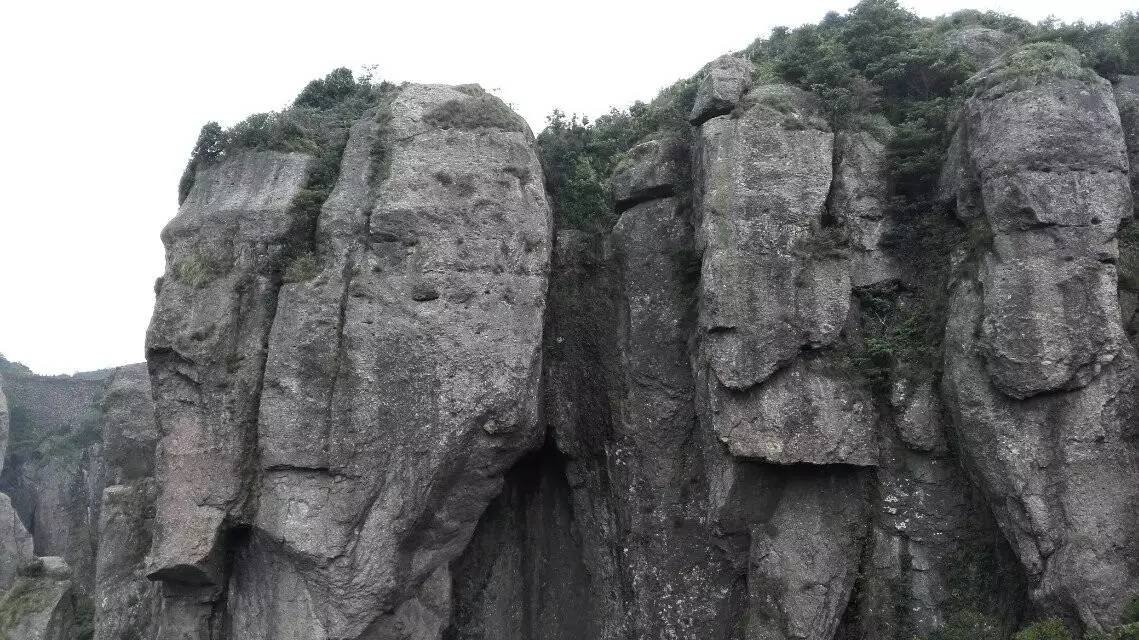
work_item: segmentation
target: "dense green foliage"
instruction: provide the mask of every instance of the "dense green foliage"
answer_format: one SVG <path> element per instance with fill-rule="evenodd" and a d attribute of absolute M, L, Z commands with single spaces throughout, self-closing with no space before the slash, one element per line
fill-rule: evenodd
<path fill-rule="evenodd" d="M 1074 69 L 1090 68 L 1106 77 L 1139 71 L 1139 15 L 1130 12 L 1111 24 L 1061 23 L 1051 20 L 1036 24 L 994 12 L 962 11 L 935 19 L 923 19 L 902 8 L 896 0 L 864 0 L 844 15 L 829 13 L 820 23 L 791 29 L 780 27 L 740 52 L 754 62 L 756 83 L 787 83 L 813 92 L 820 98 L 824 114 L 835 128 L 879 128 L 883 119 L 893 125 L 890 146 L 896 190 L 901 199 L 899 205 L 914 215 L 925 213 L 960 104 L 971 87 L 965 82 L 978 70 L 976 62 L 951 42 L 950 32 L 976 25 L 1006 31 L 1025 43 L 1066 43 L 1080 54 Z M 560 225 L 583 228 L 605 227 L 613 221 L 610 176 L 621 155 L 640 140 L 666 130 L 687 131 L 686 119 L 701 73 L 666 89 L 650 104 L 636 103 L 627 110 L 615 110 L 593 121 L 555 111 L 537 141 L 549 189 Z M 1035 63 L 1071 66 L 1071 62 L 1056 46 L 1048 44 L 1030 48 L 1016 60 L 1009 72 L 1030 70 Z"/>
<path fill-rule="evenodd" d="M 650 103 L 637 102 L 627 110 L 613 110 L 591 122 L 588 118 L 568 117 L 557 109 L 548 119 L 548 125 L 537 138 L 538 149 L 554 211 L 560 226 L 590 229 L 607 227 L 613 220 L 610 176 L 624 153 L 636 143 L 653 135 L 690 135 L 686 117 L 692 106 L 697 86 L 697 77 L 678 82 L 666 89 Z"/>
<path fill-rule="evenodd" d="M 388 83 L 374 83 L 370 75 L 357 80 L 347 68 L 338 68 L 322 79 L 313 80 L 301 92 L 291 106 L 280 111 L 255 114 L 226 130 L 214 121 L 203 126 L 179 186 L 179 203 L 188 196 L 198 169 L 221 160 L 237 151 L 245 149 L 311 153 L 319 159 L 309 190 L 320 191 L 332 188 L 328 178 L 336 176 L 349 127 L 369 108 L 379 104 L 392 87 Z"/>

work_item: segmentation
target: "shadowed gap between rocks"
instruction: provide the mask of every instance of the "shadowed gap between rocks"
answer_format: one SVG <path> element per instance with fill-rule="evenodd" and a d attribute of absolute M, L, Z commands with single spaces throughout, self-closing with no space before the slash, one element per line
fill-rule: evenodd
<path fill-rule="evenodd" d="M 573 515 L 570 486 L 566 478 L 564 457 L 549 439 L 541 449 L 525 457 L 506 474 L 502 493 L 492 502 L 480 520 L 473 537 L 463 555 L 452 563 L 452 618 L 443 640 L 500 640 L 538 638 L 558 640 L 599 637 L 590 582 L 583 558 L 583 546 Z"/>

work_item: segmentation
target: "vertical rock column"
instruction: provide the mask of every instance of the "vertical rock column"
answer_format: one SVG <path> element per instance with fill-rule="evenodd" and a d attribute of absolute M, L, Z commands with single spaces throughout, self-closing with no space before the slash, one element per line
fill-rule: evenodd
<path fill-rule="evenodd" d="M 13 507 L 7 494 L 0 493 L 0 591 L 8 589 L 15 580 L 19 569 L 22 564 L 33 557 L 32 539 L 15 509 Z M 0 377 L 0 453 L 6 453 L 8 444 L 9 428 L 9 411 L 6 397 L 3 388 L 3 379 Z M 0 455 L 0 466 L 3 465 L 4 456 Z"/>
<path fill-rule="evenodd" d="M 146 578 L 145 560 L 151 544 L 157 488 L 154 481 L 154 453 L 157 436 L 149 376 L 145 364 L 118 368 L 108 381 L 102 405 L 103 444 L 106 487 L 103 491 L 99 525 L 99 542 L 95 565 L 95 640 L 118 640 L 122 638 L 153 638 L 159 586 Z"/>
<path fill-rule="evenodd" d="M 835 220 L 825 209 L 832 180 L 834 135 L 811 104 L 811 96 L 780 84 L 748 88 L 751 65 L 724 58 L 712 64 L 733 69 L 741 82 L 725 83 L 722 73 L 706 73 L 700 94 L 732 94 L 736 109 L 703 107 L 717 101 L 698 98 L 691 120 L 699 126 L 695 171 L 698 178 L 699 248 L 703 250 L 695 363 L 698 402 L 712 495 L 710 515 L 726 545 L 736 548 L 747 571 L 749 606 L 741 616 L 750 636 L 776 638 L 831 639 L 847 606 L 858 567 L 868 519 L 867 474 L 861 469 L 877 464 L 876 415 L 869 397 L 849 376 L 839 371 L 833 348 L 847 319 L 851 292 L 849 261 L 830 229 Z"/>
<path fill-rule="evenodd" d="M 1049 50 L 1030 45 L 998 61 L 973 80 L 975 91 L 962 114 L 964 179 L 958 194 L 958 217 L 974 227 L 973 238 L 992 237 L 972 247 L 977 275 L 960 279 L 953 290 L 946 339 L 944 392 L 970 472 L 987 496 L 1000 526 L 1027 572 L 1036 602 L 1044 609 L 1066 611 L 1092 628 L 1116 624 L 1123 604 L 1139 591 L 1135 530 L 1139 495 L 1139 470 L 1133 445 L 1135 356 L 1121 326 L 1116 284 L 1116 234 L 1121 220 L 1133 214 L 1124 139 L 1110 85 L 1079 65 L 1079 53 L 1069 49 Z M 1020 70 L 1043 55 L 1046 67 L 1027 75 Z"/>
<path fill-rule="evenodd" d="M 227 540 L 252 523 L 257 479 L 256 460 L 257 419 L 268 336 L 275 311 L 281 274 L 290 245 L 299 242 L 309 223 L 291 206 L 305 183 L 312 158 L 299 153 L 241 152 L 198 172 L 192 190 L 162 237 L 167 249 L 166 272 L 159 285 L 156 304 L 146 343 L 159 433 L 157 477 L 160 488 L 149 567 L 151 578 L 164 581 L 168 593 L 159 638 L 211 637 L 212 603 L 226 581 Z"/>
<path fill-rule="evenodd" d="M 335 190 L 322 209 L 317 232 L 317 275 L 283 287 L 271 334 L 258 430 L 260 501 L 247 543 L 238 551 L 228 592 L 230 637 L 254 640 L 292 638 L 437 639 L 450 619 L 450 564 L 466 546 L 483 511 L 502 488 L 502 474 L 524 454 L 542 443 L 538 412 L 542 324 L 553 226 L 530 133 L 524 122 L 497 99 L 474 86 L 404 85 L 353 128 Z"/>

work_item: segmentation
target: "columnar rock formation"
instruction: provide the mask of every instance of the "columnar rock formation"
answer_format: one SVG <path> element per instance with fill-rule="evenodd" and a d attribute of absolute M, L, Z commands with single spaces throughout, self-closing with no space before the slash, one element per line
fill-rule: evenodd
<path fill-rule="evenodd" d="M 1136 294 L 1118 245 L 1134 214 L 1139 93 L 1131 76 L 1110 85 L 1065 54 L 1036 69 L 1012 36 L 977 28 L 955 35 L 955 44 L 989 65 L 970 82 L 937 190 L 947 211 L 918 221 L 892 208 L 891 127 L 831 123 L 816 95 L 763 78 L 744 57 L 721 56 L 701 72 L 688 121 L 663 127 L 625 153 L 612 176 L 615 224 L 604 230 L 556 229 L 530 130 L 502 102 L 473 85 L 390 86 L 349 128 L 328 196 L 312 207 L 314 176 L 327 177 L 329 156 L 304 151 L 233 150 L 198 165 L 182 209 L 162 234 L 168 256 L 147 341 L 147 364 L 61 379 L 8 370 L 0 396 L 0 432 L 12 431 L 0 505 L 0 612 L 32 590 L 44 606 L 1 621 L 10 637 L 184 640 L 745 640 L 909 639 L 929 635 L 964 612 L 980 615 L 1001 634 L 1045 612 L 1080 630 L 1111 627 L 1139 588 L 1139 464 L 1136 447 Z M 924 357 L 886 371 L 866 347 L 919 349 Z M 945 254 L 929 255 L 918 233 L 944 235 Z"/>
<path fill-rule="evenodd" d="M 974 252 L 975 271 L 955 281 L 946 341 L 945 394 L 966 460 L 1029 577 L 1036 602 L 1064 606 L 1090 624 L 1109 625 L 1118 620 L 1123 605 L 1118 594 L 1139 591 L 1139 554 L 1135 534 L 1139 490 L 1134 442 L 1135 353 L 1123 330 L 1117 288 L 1117 234 L 1121 222 L 1134 214 L 1124 137 L 1110 84 L 1088 72 L 1083 77 L 1043 74 L 1032 79 L 1002 77 L 999 63 L 981 74 L 978 89 L 966 104 L 963 122 L 964 181 L 958 186 L 958 214 L 967 224 L 984 227 L 992 236 Z"/>

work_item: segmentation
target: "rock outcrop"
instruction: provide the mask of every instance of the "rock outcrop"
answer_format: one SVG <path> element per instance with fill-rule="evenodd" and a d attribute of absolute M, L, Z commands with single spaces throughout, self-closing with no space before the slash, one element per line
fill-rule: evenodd
<path fill-rule="evenodd" d="M 516 113 L 476 85 L 371 85 L 337 106 L 298 105 L 314 129 L 195 154 L 180 211 L 163 233 L 168 258 L 146 342 L 147 363 L 76 376 L 42 377 L 1 360 L 0 633 L 9 638 L 175 640 L 914 640 L 963 624 L 1003 639 L 1032 618 L 1057 615 L 1076 632 L 1116 625 L 1139 589 L 1139 464 L 1135 338 L 1138 333 L 1134 227 L 1139 90 L 1131 76 L 1103 80 L 1060 44 L 1029 44 L 1001 31 L 970 26 L 948 34 L 949 50 L 986 66 L 964 85 L 970 94 L 943 132 L 950 141 L 938 179 L 927 171 L 921 199 L 903 190 L 896 136 L 914 136 L 914 122 L 837 116 L 833 94 L 765 82 L 772 74 L 742 55 L 723 56 L 668 92 L 676 103 L 637 106 L 657 121 L 612 156 L 611 201 L 590 229 L 557 229 L 534 137 Z"/>
<path fill-rule="evenodd" d="M 1139 590 L 1135 510 L 1139 493 L 1134 443 L 1135 353 L 1122 330 L 1117 284 L 1117 231 L 1121 221 L 1133 215 L 1126 149 L 1111 85 L 1093 74 L 1041 73 L 1030 79 L 1003 77 L 1004 65 L 1016 64 L 1016 58 L 1003 58 L 983 73 L 963 115 L 965 181 L 959 185 L 957 216 L 992 235 L 974 249 L 975 275 L 965 275 L 954 284 L 946 336 L 944 392 L 970 472 L 986 495 L 997 520 L 1027 572 L 1034 598 L 1041 607 L 1059 608 L 1091 627 L 1110 626 L 1119 619 L 1124 594 Z M 1078 69 L 1078 54 L 1070 49 L 1057 55 Z"/>
<path fill-rule="evenodd" d="M 200 172 L 188 199 L 166 232 L 169 259 L 148 341 L 159 429 L 158 503 L 149 575 L 165 584 L 163 635 L 219 633 L 241 638 L 326 637 L 436 637 L 450 620 L 448 563 L 462 552 L 487 504 L 500 492 L 504 472 L 542 440 L 537 415 L 541 336 L 552 222 L 528 130 L 475 123 L 463 114 L 494 98 L 468 87 L 406 85 L 352 128 L 335 188 L 315 220 L 301 220 L 291 204 L 304 184 L 311 160 L 305 156 L 251 151 Z M 282 282 L 290 250 L 312 238 L 317 272 L 305 280 Z M 187 281 L 181 266 L 205 256 L 218 270 L 206 283 Z"/>

